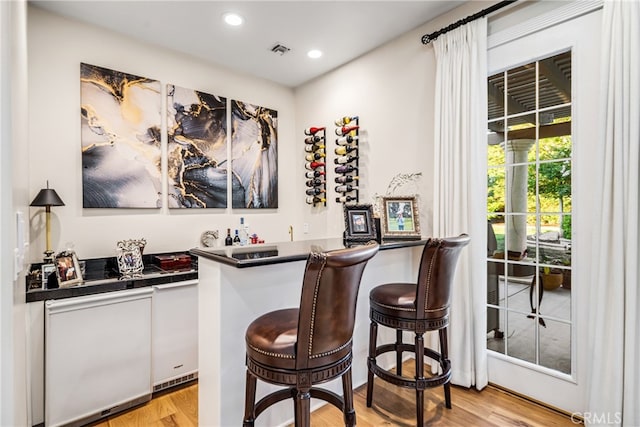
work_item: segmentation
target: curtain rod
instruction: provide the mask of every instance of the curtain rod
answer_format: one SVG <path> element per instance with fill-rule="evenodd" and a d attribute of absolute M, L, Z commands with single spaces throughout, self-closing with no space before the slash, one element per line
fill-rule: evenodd
<path fill-rule="evenodd" d="M 428 44 L 435 39 L 441 35 L 459 27 L 480 18 L 485 16 L 493 12 L 509 5 L 513 3 L 518 0 L 506 0 L 498 3 L 488 8 L 482 10 L 474 14 L 462 19 L 455 22 L 437 31 L 427 34 L 423 35 L 421 39 L 423 44 Z"/>

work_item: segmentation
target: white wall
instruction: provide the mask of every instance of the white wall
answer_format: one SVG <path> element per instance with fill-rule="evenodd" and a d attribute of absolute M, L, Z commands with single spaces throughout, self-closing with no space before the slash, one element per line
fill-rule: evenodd
<path fill-rule="evenodd" d="M 288 197 L 288 187 L 295 175 L 293 152 L 295 115 L 293 91 L 282 86 L 210 65 L 173 51 L 159 49 L 101 29 L 63 18 L 33 7 L 28 8 L 29 102 L 29 146 L 31 163 L 29 192 L 33 198 L 48 179 L 67 206 L 52 208 L 52 249 L 58 251 L 66 248 L 67 242 L 72 242 L 80 258 L 113 256 L 117 240 L 143 237 L 147 239 L 146 253 L 187 250 L 198 245 L 201 233 L 206 230 L 237 228 L 240 216 L 246 217 L 252 231 L 270 241 L 289 240 L 288 226 L 300 213 L 300 198 Z M 82 209 L 82 192 L 80 124 L 80 84 L 79 75 L 81 62 L 160 80 L 164 92 L 168 83 L 272 108 L 278 111 L 279 155 L 279 208 L 266 210 L 196 209 Z M 44 250 L 44 215 L 42 209 L 31 208 L 31 262 L 40 261 Z"/>
<path fill-rule="evenodd" d="M 433 119 L 433 101 L 435 86 L 435 60 L 433 46 L 420 43 L 422 36 L 476 12 L 495 2 L 478 1 L 466 4 L 405 34 L 389 43 L 362 56 L 338 69 L 297 88 L 295 93 L 297 118 L 296 137 L 302 143 L 302 129 L 312 126 L 328 126 L 328 164 L 333 165 L 335 143 L 334 120 L 345 115 L 359 115 L 362 134 L 360 203 L 374 203 L 374 195 L 384 195 L 392 178 L 401 173 L 423 173 L 418 188 L 422 235 L 429 235 L 431 231 L 433 189 L 432 183 Z M 319 214 L 322 210 L 308 208 L 304 210 L 304 221 L 309 223 L 311 232 L 327 229 L 331 236 L 339 236 L 344 228 L 342 205 L 336 204 L 332 168 L 328 185 L 328 215 Z"/>

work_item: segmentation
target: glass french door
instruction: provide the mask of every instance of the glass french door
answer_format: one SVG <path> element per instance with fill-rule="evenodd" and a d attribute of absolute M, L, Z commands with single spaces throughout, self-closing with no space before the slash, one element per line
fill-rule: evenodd
<path fill-rule="evenodd" d="M 581 302 L 587 292 L 583 285 L 588 268 L 588 242 L 582 240 L 588 229 L 589 215 L 586 208 L 588 172 L 581 162 L 597 142 L 596 116 L 597 112 L 600 12 L 596 11 L 489 49 L 487 144 L 487 342 L 490 382 L 520 393 L 570 413 L 583 411 L 586 391 L 584 366 L 586 313 Z"/>

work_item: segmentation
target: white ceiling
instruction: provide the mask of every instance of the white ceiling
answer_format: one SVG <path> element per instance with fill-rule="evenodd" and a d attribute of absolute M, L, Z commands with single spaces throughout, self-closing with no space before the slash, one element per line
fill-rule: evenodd
<path fill-rule="evenodd" d="M 215 64 L 291 87 L 295 87 L 344 64 L 355 58 L 460 5 L 466 1 L 424 1 L 266 1 L 161 1 L 149 0 L 127 1 L 76 1 L 34 0 L 29 3 L 53 12 L 115 31 L 139 40 L 185 53 Z M 245 24 L 241 27 L 228 27 L 222 20 L 222 15 L 231 10 L 245 17 Z M 312 61 L 305 53 L 312 48 L 323 50 L 324 56 Z M 271 48 L 278 43 L 292 49 L 283 55 L 271 52 Z"/>

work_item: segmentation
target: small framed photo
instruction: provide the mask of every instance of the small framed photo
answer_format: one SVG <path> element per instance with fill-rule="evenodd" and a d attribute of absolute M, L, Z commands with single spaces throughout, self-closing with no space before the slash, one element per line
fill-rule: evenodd
<path fill-rule="evenodd" d="M 141 275 L 144 268 L 142 258 L 141 248 L 139 242 L 135 240 L 125 240 L 117 242 L 117 261 L 119 272 L 123 278 L 135 277 Z"/>
<path fill-rule="evenodd" d="M 382 238 L 393 239 L 421 239 L 421 234 L 419 220 L 419 215 L 416 196 L 397 196 L 395 197 L 383 197 L 381 211 Z"/>
<path fill-rule="evenodd" d="M 70 287 L 83 281 L 81 269 L 75 252 L 71 251 L 65 251 L 56 255 L 54 261 L 55 270 L 58 282 L 60 288 Z"/>
<path fill-rule="evenodd" d="M 354 205 L 344 204 L 345 232 L 345 240 L 352 241 L 368 241 L 376 239 L 376 230 L 375 223 L 373 220 L 373 209 L 371 204 L 356 204 Z"/>
<path fill-rule="evenodd" d="M 43 264 L 41 267 L 41 277 L 42 289 L 47 289 L 48 279 L 49 281 L 49 276 L 52 274 L 56 275 L 56 264 Z"/>

